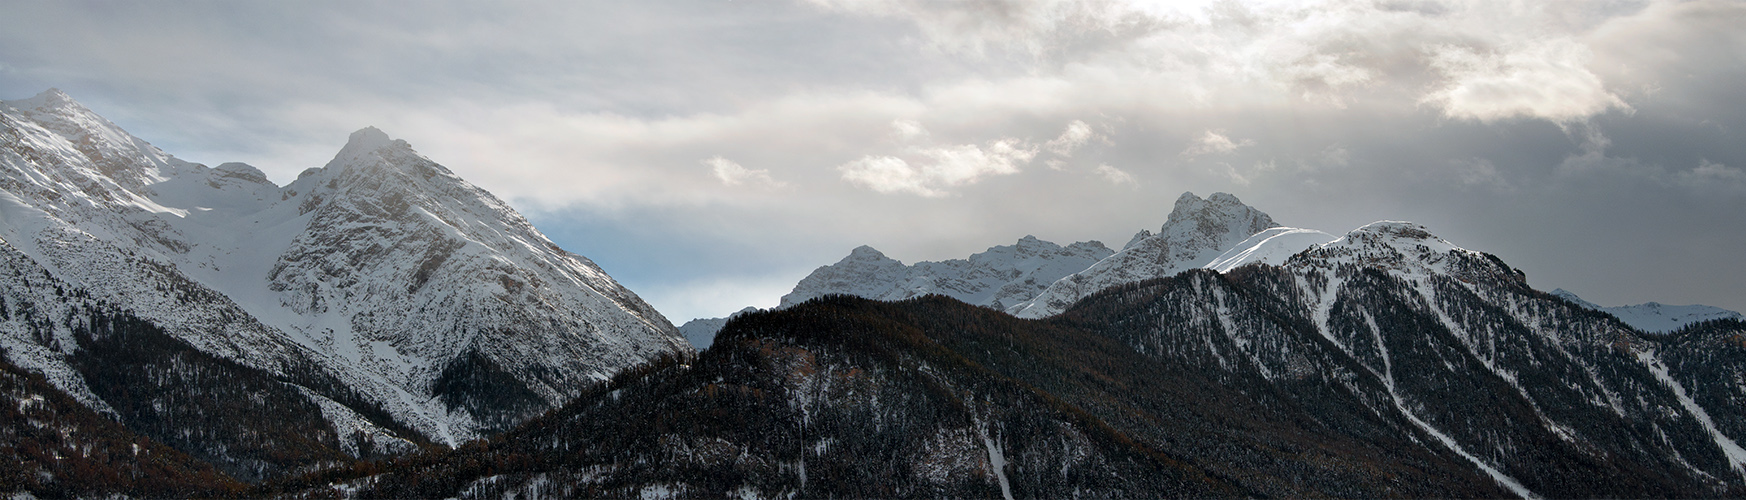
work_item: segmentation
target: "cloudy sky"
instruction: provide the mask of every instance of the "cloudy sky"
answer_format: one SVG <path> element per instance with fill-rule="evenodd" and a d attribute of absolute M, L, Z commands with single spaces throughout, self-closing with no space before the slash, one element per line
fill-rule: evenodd
<path fill-rule="evenodd" d="M 0 99 L 24 98 L 56 86 L 133 133 L 184 159 L 203 163 L 250 162 L 281 184 L 331 158 L 352 130 L 374 125 L 513 204 L 560 245 L 592 258 L 676 322 L 772 304 L 805 274 L 867 243 L 904 262 L 958 258 L 1029 234 L 1060 243 L 1094 239 L 1117 247 L 1140 229 L 1157 229 L 1180 193 L 1230 192 L 1288 225 L 1340 233 L 1379 219 L 1411 220 L 1464 247 L 1491 252 L 1524 271 L 1537 289 L 1564 287 L 1605 306 L 1654 301 L 1746 309 L 1746 29 L 1746 3 L 1735 1 L 1439 1 L 805 0 L 657 0 L 634 2 L 0 2 Z"/>

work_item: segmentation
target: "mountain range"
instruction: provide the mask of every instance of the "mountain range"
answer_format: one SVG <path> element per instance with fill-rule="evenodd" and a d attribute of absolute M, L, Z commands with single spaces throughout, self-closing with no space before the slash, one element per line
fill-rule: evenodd
<path fill-rule="evenodd" d="M 1561 290 L 1542 293 L 1499 256 L 1458 246 L 1409 221 L 1378 221 L 1339 235 L 1283 226 L 1229 194 L 1181 195 L 1159 231 L 1143 230 L 1117 251 L 1094 241 L 1061 246 L 1030 237 L 961 259 L 905 265 L 867 246 L 813 273 L 773 307 L 677 327 L 586 258 L 560 249 L 503 202 L 374 127 L 355 132 L 330 162 L 278 187 L 248 164 L 209 166 L 179 161 L 53 90 L 0 104 L 0 392 L 0 493 L 38 497 L 703 497 L 1740 497 L 1746 485 L 1746 321 L 1730 311 L 1669 306 L 1602 308 Z"/>
<path fill-rule="evenodd" d="M 451 452 L 425 453 L 284 485 L 272 491 L 376 497 L 646 496 L 659 497 L 1224 497 L 1726 497 L 1746 494 L 1746 414 L 1746 322 L 1726 319 L 1696 323 L 1666 335 L 1645 334 L 1612 316 L 1528 287 L 1523 274 L 1493 255 L 1461 248 L 1412 223 L 1387 221 L 1368 225 L 1282 263 L 1240 266 L 1224 273 L 1201 268 L 1100 290 L 1049 319 L 1028 320 L 937 294 L 890 302 L 837 294 L 732 318 L 698 359 L 662 361 L 599 385 L 567 405 L 499 438 Z"/>
<path fill-rule="evenodd" d="M 1335 241 L 1338 237 L 1319 230 L 1280 226 L 1271 217 L 1227 193 L 1215 193 L 1203 199 L 1190 192 L 1180 196 L 1160 231 L 1141 230 L 1118 252 L 1111 253 L 1098 241 L 1076 243 L 1064 248 L 1028 235 L 1015 245 L 994 247 L 963 260 L 926 261 L 906 266 L 869 246 L 858 247 L 837 263 L 817 268 L 782 298 L 776 309 L 790 307 L 807 299 L 834 294 L 844 294 L 879 300 L 900 300 L 934 293 L 1031 319 L 1054 315 L 1084 296 L 1107 287 L 1166 277 L 1197 267 L 1223 272 L 1254 263 L 1281 265 L 1294 254 Z M 1652 302 L 1633 306 L 1602 307 L 1561 289 L 1552 293 L 1588 308 L 1612 314 L 1646 333 L 1667 333 L 1687 325 L 1713 319 L 1746 319 L 1740 313 L 1706 305 L 1672 306 Z M 695 346 L 705 347 L 728 318 L 695 319 L 682 327 Z"/>

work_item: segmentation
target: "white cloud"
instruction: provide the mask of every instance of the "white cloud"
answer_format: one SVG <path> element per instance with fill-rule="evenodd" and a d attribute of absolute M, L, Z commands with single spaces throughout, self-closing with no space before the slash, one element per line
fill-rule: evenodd
<path fill-rule="evenodd" d="M 1094 170 L 1098 175 L 1113 184 L 1122 184 L 1137 185 L 1137 183 L 1131 174 L 1120 169 L 1106 164 L 1101 164 Z"/>
<path fill-rule="evenodd" d="M 1746 187 L 1746 170 L 1729 166 L 1704 159 L 1700 161 L 1699 166 L 1692 170 L 1678 173 L 1678 178 L 1680 182 L 1692 187 L 1741 189 Z"/>
<path fill-rule="evenodd" d="M 1515 191 L 1515 186 L 1504 177 L 1493 162 L 1482 158 L 1473 158 L 1468 160 L 1452 162 L 1455 176 L 1463 186 L 1474 188 L 1481 188 L 1501 193 Z"/>
<path fill-rule="evenodd" d="M 1351 157 L 1350 151 L 1340 144 L 1334 144 L 1325 148 L 1319 156 L 1320 161 L 1323 165 L 1340 167 L 1349 165 Z"/>
<path fill-rule="evenodd" d="M 737 163 L 719 156 L 715 156 L 701 162 L 712 168 L 712 174 L 726 186 L 752 185 L 774 187 L 782 187 L 786 184 L 774 180 L 767 169 L 748 169 Z"/>
<path fill-rule="evenodd" d="M 1437 105 L 1450 118 L 1490 121 L 1515 118 L 1538 118 L 1560 123 L 1580 121 L 1612 109 L 1631 110 L 1630 106 L 1606 89 L 1600 78 L 1586 68 L 1592 54 L 1588 47 L 1567 38 L 1531 42 L 1509 51 L 1489 53 L 1458 45 L 1441 45 L 1433 49 L 1431 66 L 1446 76 L 1445 84 L 1425 96 L 1421 102 Z"/>
<path fill-rule="evenodd" d="M 1245 139 L 1234 141 L 1222 133 L 1223 131 L 1207 130 L 1186 149 L 1182 152 L 1182 156 L 1191 157 L 1213 154 L 1223 154 L 1254 145 L 1253 140 Z"/>
<path fill-rule="evenodd" d="M 942 196 L 946 194 L 929 186 L 930 182 L 920 170 L 912 167 L 904 159 L 888 156 L 869 156 L 838 166 L 844 180 L 860 185 L 881 193 L 891 193 L 908 192 L 925 196 Z"/>
<path fill-rule="evenodd" d="M 915 149 L 911 153 L 929 161 L 920 165 L 914 165 L 901 158 L 890 156 L 869 156 L 838 166 L 844 180 L 882 193 L 908 193 L 930 197 L 947 196 L 947 188 L 973 184 L 988 176 L 1019 174 L 1021 164 L 1029 162 L 1038 153 L 1036 148 L 1016 139 L 1000 139 L 982 147 L 973 144 Z"/>
<path fill-rule="evenodd" d="M 1228 163 L 1219 162 L 1219 168 L 1214 171 L 1223 174 L 1233 182 L 1246 187 L 1259 178 L 1277 170 L 1277 162 L 1270 160 L 1254 163 L 1246 172 L 1240 170 Z"/>
<path fill-rule="evenodd" d="M 909 142 L 927 138 L 930 134 L 918 121 L 906 119 L 893 120 L 891 124 L 895 137 L 902 142 Z"/>
<path fill-rule="evenodd" d="M 1095 135 L 1092 129 L 1086 122 L 1079 120 L 1069 122 L 1062 134 L 1055 139 L 1048 142 L 1044 145 L 1045 149 L 1060 157 L 1071 157 L 1074 152 L 1089 142 Z"/>
<path fill-rule="evenodd" d="M 1611 170 L 1624 170 L 1635 163 L 1628 160 L 1608 156 L 1606 152 L 1613 142 L 1595 126 L 1586 124 L 1579 124 L 1566 129 L 1569 134 L 1581 134 L 1578 152 L 1567 155 L 1559 164 L 1557 171 L 1565 175 L 1588 173 Z"/>
<path fill-rule="evenodd" d="M 904 19 L 914 23 L 929 46 L 949 51 L 981 55 L 1003 50 L 1041 57 L 1056 55 L 1068 49 L 1093 49 L 1138 37 L 1166 26 L 1168 22 L 1145 12 L 1129 2 L 1106 0 L 989 0 L 967 1 L 905 0 L 806 0 L 811 4 L 830 10 L 854 14 Z"/>

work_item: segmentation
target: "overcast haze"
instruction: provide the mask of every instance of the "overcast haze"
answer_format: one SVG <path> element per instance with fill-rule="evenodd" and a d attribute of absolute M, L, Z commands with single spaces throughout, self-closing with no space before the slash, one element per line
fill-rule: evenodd
<path fill-rule="evenodd" d="M 1283 224 L 1340 234 L 1377 219 L 1415 220 L 1458 245 L 1499 255 L 1543 291 L 1561 286 L 1599 304 L 1700 303 L 1746 310 L 1746 2 L 1303 1 L 1217 2 L 851 0 L 442 3 L 192 2 L 2 2 L 0 99 L 19 99 L 55 86 L 145 140 L 188 161 L 252 163 L 281 185 L 333 157 L 350 132 L 372 124 L 508 201 L 563 247 L 589 257 L 676 322 L 728 313 L 747 305 L 771 306 L 805 274 L 867 243 L 904 262 L 957 258 L 1031 234 L 1060 244 L 1095 239 L 1117 248 L 1140 229 L 1157 229 L 1180 193 L 1230 192 Z"/>

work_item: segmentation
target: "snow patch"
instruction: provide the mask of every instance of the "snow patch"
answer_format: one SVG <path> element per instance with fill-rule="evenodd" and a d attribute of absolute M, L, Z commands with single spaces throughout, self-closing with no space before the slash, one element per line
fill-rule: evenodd
<path fill-rule="evenodd" d="M 1253 263 L 1262 263 L 1276 266 L 1281 265 L 1292 255 L 1334 241 L 1337 237 L 1328 233 L 1311 229 L 1283 227 L 1274 227 L 1253 235 L 1237 244 L 1203 267 L 1222 273 L 1228 272 L 1236 268 Z"/>
<path fill-rule="evenodd" d="M 1653 351 L 1639 351 L 1637 355 L 1638 360 L 1651 370 L 1657 379 L 1672 391 L 1684 409 L 1698 421 L 1725 455 L 1732 469 L 1746 477 L 1746 448 L 1742 448 L 1739 444 L 1718 430 L 1708 413 L 1687 394 L 1684 387 L 1671 376 L 1666 367 Z"/>

